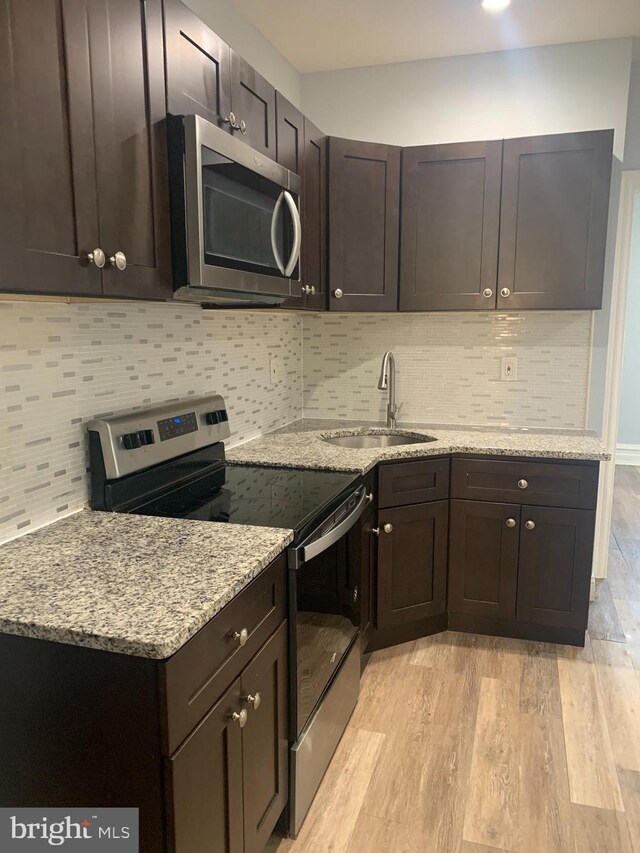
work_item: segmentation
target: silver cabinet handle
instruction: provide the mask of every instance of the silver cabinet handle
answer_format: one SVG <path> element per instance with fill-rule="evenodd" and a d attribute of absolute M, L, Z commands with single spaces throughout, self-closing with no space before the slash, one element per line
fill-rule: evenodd
<path fill-rule="evenodd" d="M 514 528 L 516 525 L 516 520 L 513 518 L 508 518 L 505 523 L 508 528 Z"/>
<path fill-rule="evenodd" d="M 114 255 L 109 258 L 110 264 L 115 267 L 120 271 L 125 271 L 127 264 L 127 260 L 125 254 L 121 251 L 117 251 Z"/>
<path fill-rule="evenodd" d="M 482 293 L 483 297 L 487 298 L 491 298 L 493 295 L 493 290 L 490 288 L 485 288 Z"/>
<path fill-rule="evenodd" d="M 261 695 L 258 691 L 254 694 L 249 694 L 243 697 L 242 701 L 252 705 L 255 711 L 259 709 L 261 702 Z"/>
<path fill-rule="evenodd" d="M 518 481 L 518 487 L 522 490 L 527 489 L 528 485 L 528 481 L 527 480 L 523 478 Z"/>
<path fill-rule="evenodd" d="M 374 495 L 373 492 L 369 492 L 366 496 L 366 499 L 368 503 L 372 503 L 374 499 Z"/>
<path fill-rule="evenodd" d="M 237 126 L 236 129 L 239 129 L 244 136 L 247 132 L 247 126 L 244 120 L 241 120 L 238 128 Z"/>
<path fill-rule="evenodd" d="M 343 297 L 343 290 L 339 288 L 336 288 L 333 294 L 336 299 L 339 299 Z"/>
<path fill-rule="evenodd" d="M 509 288 L 505 287 L 501 289 L 500 293 L 503 298 L 508 298 L 511 294 L 511 292 Z"/>
<path fill-rule="evenodd" d="M 87 258 L 88 262 L 94 265 L 99 268 L 104 268 L 106 261 L 106 256 L 103 250 L 99 247 L 90 252 L 87 254 Z"/>
<path fill-rule="evenodd" d="M 248 718 L 248 714 L 245 708 L 238 712 L 234 712 L 230 715 L 232 720 L 233 721 L 239 724 L 240 728 L 244 728 Z"/>
<path fill-rule="evenodd" d="M 227 116 L 222 118 L 223 123 L 228 124 L 232 130 L 241 130 L 241 125 L 237 124 L 235 113 L 231 110 Z"/>
<path fill-rule="evenodd" d="M 232 639 L 238 641 L 240 646 L 243 647 L 247 643 L 249 634 L 247 629 L 243 628 L 240 632 L 235 631 L 232 635 Z"/>
<path fill-rule="evenodd" d="M 290 258 L 283 274 L 287 277 L 291 276 L 299 257 L 301 248 L 301 222 L 299 210 L 293 197 L 289 192 L 285 190 L 284 197 L 291 215 L 293 223 L 293 244 Z"/>
<path fill-rule="evenodd" d="M 534 521 L 530 520 L 525 521 L 525 528 L 528 530 L 534 530 L 536 526 Z"/>

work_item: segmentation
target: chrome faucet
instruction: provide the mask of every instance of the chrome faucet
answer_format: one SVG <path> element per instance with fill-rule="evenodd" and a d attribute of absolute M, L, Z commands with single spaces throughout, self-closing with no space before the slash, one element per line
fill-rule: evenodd
<path fill-rule="evenodd" d="M 387 428 L 395 428 L 398 408 L 395 399 L 395 359 L 392 351 L 387 351 L 383 357 L 380 376 L 378 386 L 379 390 L 388 390 L 389 394 L 387 408 Z"/>

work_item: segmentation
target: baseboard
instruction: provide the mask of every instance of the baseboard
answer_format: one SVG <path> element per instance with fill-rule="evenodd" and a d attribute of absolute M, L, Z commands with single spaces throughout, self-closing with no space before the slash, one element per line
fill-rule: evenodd
<path fill-rule="evenodd" d="M 617 446 L 615 460 L 616 465 L 627 465 L 640 467 L 640 444 L 629 444 L 619 443 Z"/>

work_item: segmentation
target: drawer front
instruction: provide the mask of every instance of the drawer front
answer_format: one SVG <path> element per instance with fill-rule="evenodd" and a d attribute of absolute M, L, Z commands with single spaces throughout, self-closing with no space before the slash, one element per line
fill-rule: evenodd
<path fill-rule="evenodd" d="M 378 500 L 380 508 L 410 505 L 445 499 L 449 496 L 449 459 L 429 459 L 431 460 L 404 462 L 379 466 L 379 491 Z"/>
<path fill-rule="evenodd" d="M 283 554 L 255 579 L 196 634 L 188 643 L 166 662 L 163 668 L 166 694 L 167 730 L 166 754 L 171 754 L 198 723 L 285 618 L 285 598 L 286 562 Z M 241 633 L 244 628 L 247 632 L 247 639 L 244 645 L 233 635 Z"/>
<path fill-rule="evenodd" d="M 544 506 L 583 509 L 596 509 L 598 483 L 598 466 L 572 465 L 552 462 L 547 463 L 455 458 L 452 460 L 451 497 L 458 499 L 493 501 Z"/>

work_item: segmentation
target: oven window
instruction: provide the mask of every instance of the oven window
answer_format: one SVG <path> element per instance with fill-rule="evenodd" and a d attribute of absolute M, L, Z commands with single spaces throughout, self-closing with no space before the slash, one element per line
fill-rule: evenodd
<path fill-rule="evenodd" d="M 204 255 L 205 263 L 269 275 L 283 277 L 279 264 L 285 267 L 292 251 L 293 237 L 293 226 L 287 205 L 281 202 L 274 223 L 274 213 L 283 188 L 258 174 L 223 157 L 207 148 L 202 148 L 202 210 Z"/>

